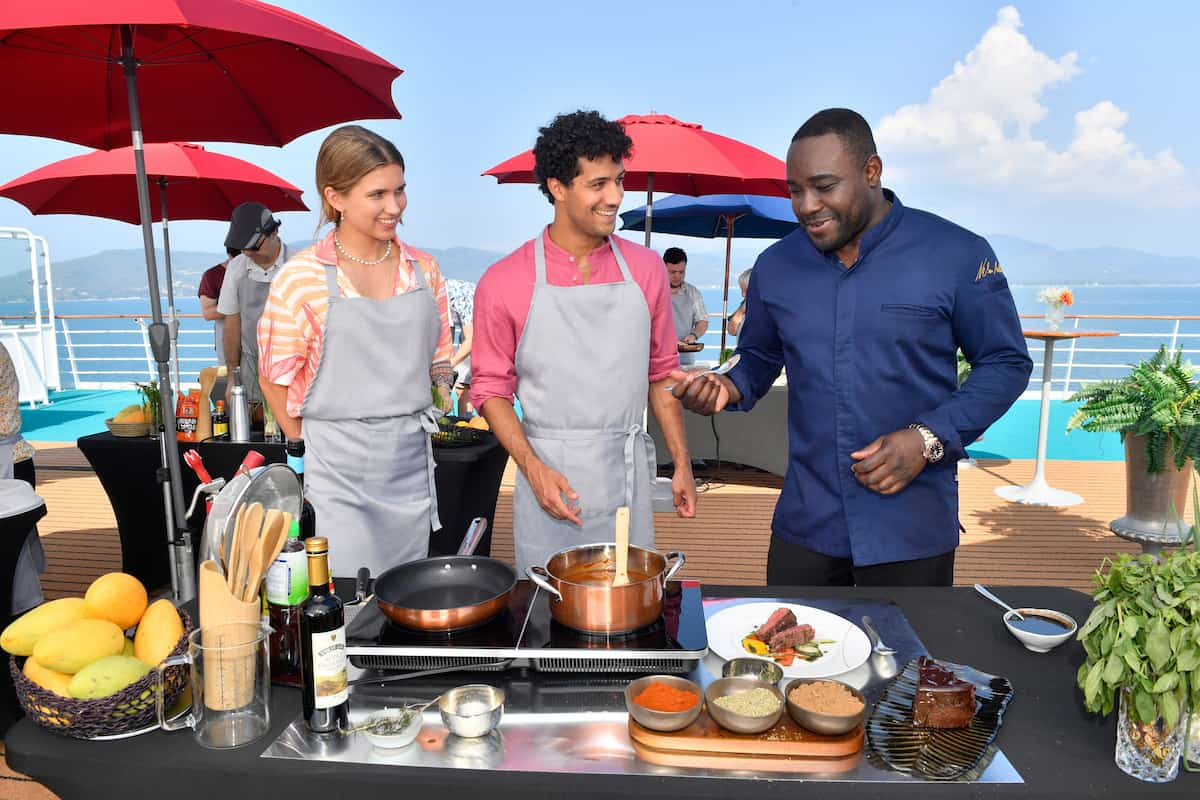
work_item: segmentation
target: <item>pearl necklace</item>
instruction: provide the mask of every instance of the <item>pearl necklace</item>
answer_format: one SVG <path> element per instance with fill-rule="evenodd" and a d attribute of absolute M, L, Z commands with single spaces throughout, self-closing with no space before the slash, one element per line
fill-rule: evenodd
<path fill-rule="evenodd" d="M 336 248 L 340 254 L 349 260 L 367 266 L 374 266 L 382 263 L 390 257 L 392 250 L 392 244 L 391 240 L 388 241 L 384 253 L 380 258 L 373 260 L 368 260 L 351 255 L 343 246 L 334 232 L 333 239 Z"/>

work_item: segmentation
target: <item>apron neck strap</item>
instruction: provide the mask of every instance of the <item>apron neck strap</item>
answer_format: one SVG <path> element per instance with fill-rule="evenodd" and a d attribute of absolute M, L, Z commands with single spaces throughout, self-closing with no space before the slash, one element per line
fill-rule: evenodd
<path fill-rule="evenodd" d="M 337 267 L 334 263 L 325 265 L 326 286 L 330 304 L 340 299 L 340 289 L 337 282 Z M 420 289 L 428 288 L 423 269 L 418 260 L 410 257 L 409 261 L 414 274 L 415 282 Z"/>
<path fill-rule="evenodd" d="M 547 234 L 545 230 L 534 239 L 535 285 L 546 284 L 546 263 L 544 238 Z M 631 272 L 614 236 L 610 236 L 607 241 L 612 250 L 625 282 L 632 282 Z"/>

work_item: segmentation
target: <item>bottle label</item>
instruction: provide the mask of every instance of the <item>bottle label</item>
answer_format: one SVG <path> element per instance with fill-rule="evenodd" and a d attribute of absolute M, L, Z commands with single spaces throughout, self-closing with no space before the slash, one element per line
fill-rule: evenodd
<path fill-rule="evenodd" d="M 315 708 L 321 709 L 335 707 L 348 700 L 348 685 L 345 628 L 343 626 L 331 631 L 311 634 L 311 640 L 313 659 L 313 677 Z"/>
<path fill-rule="evenodd" d="M 266 580 L 266 589 L 268 602 L 278 606 L 297 606 L 304 602 L 309 592 L 307 558 L 303 549 L 292 552 L 282 551 L 269 569 Z"/>

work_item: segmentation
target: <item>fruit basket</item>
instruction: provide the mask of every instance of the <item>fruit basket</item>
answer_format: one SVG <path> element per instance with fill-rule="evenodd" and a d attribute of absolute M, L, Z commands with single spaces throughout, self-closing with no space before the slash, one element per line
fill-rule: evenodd
<path fill-rule="evenodd" d="M 9 656 L 9 668 L 17 698 L 26 715 L 36 724 L 53 732 L 79 739 L 89 739 L 127 734 L 154 726 L 157 722 L 156 701 L 156 672 L 152 670 L 138 680 L 113 695 L 91 700 L 84 700 L 61 696 L 34 683 L 21 671 L 25 658 Z M 189 666 L 183 665 L 164 669 L 164 708 L 169 708 L 178 700 L 189 681 Z M 184 609 L 177 609 L 185 630 L 170 655 L 175 656 L 185 653 L 188 646 L 188 637 L 193 629 L 192 619 Z"/>
<path fill-rule="evenodd" d="M 105 424 L 113 435 L 119 437 L 144 437 L 149 435 L 150 427 L 150 423 L 146 422 L 114 422 L 112 418 L 105 419 Z"/>
<path fill-rule="evenodd" d="M 446 416 L 439 419 L 439 431 L 430 435 L 434 444 L 440 446 L 465 446 L 479 443 L 489 436 L 493 435 L 489 430 L 457 424 L 466 421 L 454 416 Z"/>

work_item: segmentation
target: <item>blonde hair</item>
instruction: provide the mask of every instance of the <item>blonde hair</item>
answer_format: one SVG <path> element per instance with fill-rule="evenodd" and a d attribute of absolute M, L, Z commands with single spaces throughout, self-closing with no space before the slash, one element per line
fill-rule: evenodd
<path fill-rule="evenodd" d="M 321 205 L 318 229 L 327 222 L 340 223 L 340 214 L 328 203 L 323 190 L 328 186 L 340 194 L 348 192 L 366 175 L 378 167 L 394 164 L 404 168 L 404 161 L 400 152 L 391 141 L 361 126 L 349 125 L 338 128 L 330 133 L 321 145 L 316 162 L 316 183 Z"/>

